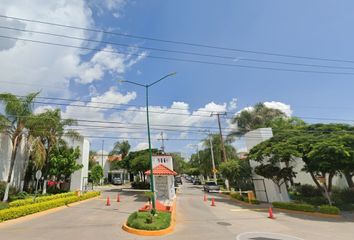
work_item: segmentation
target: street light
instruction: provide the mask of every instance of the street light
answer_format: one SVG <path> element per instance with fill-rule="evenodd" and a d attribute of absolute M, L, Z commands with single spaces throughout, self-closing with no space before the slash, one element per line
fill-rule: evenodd
<path fill-rule="evenodd" d="M 164 79 L 174 75 L 177 73 L 175 72 L 168 74 L 161 78 L 150 84 L 141 84 L 136 82 L 124 80 L 120 80 L 119 82 L 125 82 L 136 85 L 141 87 L 145 87 L 146 93 L 146 112 L 147 124 L 148 138 L 149 150 L 150 170 L 150 188 L 152 193 L 152 207 L 155 211 L 155 199 L 154 182 L 153 173 L 152 152 L 151 145 L 150 132 L 149 113 L 148 91 L 149 87 L 150 87 L 156 84 Z"/>

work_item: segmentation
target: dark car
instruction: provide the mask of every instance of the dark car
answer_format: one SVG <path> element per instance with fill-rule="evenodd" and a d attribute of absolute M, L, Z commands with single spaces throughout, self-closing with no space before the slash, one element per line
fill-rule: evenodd
<path fill-rule="evenodd" d="M 218 185 L 214 182 L 206 182 L 203 188 L 204 190 L 204 191 L 208 192 L 215 191 L 220 191 L 220 186 Z"/>
<path fill-rule="evenodd" d="M 176 176 L 175 179 L 175 183 L 179 184 L 183 184 L 182 181 L 182 180 L 181 176 Z"/>
<path fill-rule="evenodd" d="M 199 178 L 195 178 L 193 181 L 193 185 L 201 185 L 201 180 Z"/>

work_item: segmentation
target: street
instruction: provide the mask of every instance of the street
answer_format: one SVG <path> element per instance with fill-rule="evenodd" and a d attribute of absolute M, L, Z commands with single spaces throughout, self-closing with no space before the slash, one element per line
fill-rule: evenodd
<path fill-rule="evenodd" d="M 300 215 L 288 214 L 275 212 L 276 219 L 267 219 L 268 214 L 265 208 L 259 206 L 245 207 L 218 193 L 207 194 L 208 202 L 203 201 L 202 186 L 194 186 L 189 183 L 184 183 L 181 187 L 181 192 L 178 196 L 177 205 L 177 221 L 174 233 L 161 237 L 141 237 L 124 232 L 121 227 L 129 214 L 143 205 L 145 198 L 142 193 L 132 192 L 120 192 L 121 202 L 117 204 L 116 199 L 119 189 L 116 187 L 104 190 L 100 198 L 92 200 L 44 215 L 22 219 L 11 222 L 0 223 L 0 240 L 40 240 L 85 239 L 89 240 L 98 239 L 103 240 L 134 239 L 236 239 L 239 234 L 239 239 L 279 239 L 338 240 L 350 240 L 354 235 L 354 221 L 348 217 L 337 219 L 325 219 Z M 210 206 L 211 196 L 215 197 L 215 207 Z M 111 200 L 111 206 L 105 206 L 107 195 Z M 272 237 L 268 233 L 278 233 L 282 235 Z M 262 237 L 255 237 L 256 232 L 260 232 Z M 247 232 L 252 232 L 250 238 L 247 237 Z"/>

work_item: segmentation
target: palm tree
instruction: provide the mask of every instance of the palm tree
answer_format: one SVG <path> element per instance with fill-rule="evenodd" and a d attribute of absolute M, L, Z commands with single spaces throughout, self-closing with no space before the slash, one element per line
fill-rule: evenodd
<path fill-rule="evenodd" d="M 8 200 L 8 195 L 14 167 L 15 163 L 16 156 L 20 143 L 27 138 L 29 133 L 26 128 L 27 123 L 28 119 L 32 116 L 32 105 L 34 100 L 39 93 L 40 92 L 31 93 L 24 97 L 18 97 L 10 93 L 6 93 L 0 94 L 0 100 L 4 105 L 4 114 L 0 114 L 0 131 L 6 134 L 10 138 L 12 145 L 11 155 L 10 160 L 10 166 L 7 178 L 6 188 L 3 200 L 4 202 Z"/>
<path fill-rule="evenodd" d="M 28 122 L 28 126 L 32 131 L 32 135 L 37 139 L 39 139 L 42 146 L 41 147 L 37 146 L 38 151 L 44 150 L 44 156 L 43 162 L 35 162 L 35 166 L 39 169 L 44 169 L 43 172 L 44 178 L 46 179 L 49 172 L 49 160 L 50 154 L 54 147 L 61 143 L 65 144 L 65 141 L 63 140 L 63 136 L 67 136 L 73 138 L 77 138 L 80 136 L 78 132 L 71 130 L 66 129 L 66 127 L 77 125 L 77 121 L 73 119 L 61 119 L 61 109 L 56 109 L 54 110 L 46 110 L 45 112 L 32 116 Z M 43 153 L 35 153 L 40 155 Z M 43 192 L 45 195 L 45 190 Z M 46 181 L 43 182 L 46 184 Z M 45 189 L 45 185 L 43 189 Z"/>
<path fill-rule="evenodd" d="M 250 110 L 243 110 L 232 119 L 232 124 L 236 124 L 237 129 L 230 134 L 232 136 L 240 136 L 252 130 L 263 127 L 270 127 L 272 120 L 279 118 L 284 118 L 286 117 L 285 113 L 277 109 L 270 108 L 266 107 L 263 103 L 258 103 Z"/>
<path fill-rule="evenodd" d="M 118 140 L 114 145 L 113 150 L 108 154 L 111 155 L 116 155 L 120 154 L 122 156 L 122 160 L 123 159 L 129 154 L 130 148 L 131 147 L 128 141 L 126 141 L 128 140 L 120 142 Z"/>

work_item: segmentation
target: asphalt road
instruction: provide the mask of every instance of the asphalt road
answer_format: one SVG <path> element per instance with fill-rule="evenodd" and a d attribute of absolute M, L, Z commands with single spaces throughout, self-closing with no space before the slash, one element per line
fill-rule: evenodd
<path fill-rule="evenodd" d="M 354 223 L 350 218 L 334 219 L 324 219 L 299 215 L 291 215 L 275 212 L 276 220 L 267 219 L 267 212 L 261 207 L 257 206 L 252 209 L 243 206 L 217 193 L 207 194 L 209 201 L 204 202 L 201 186 L 194 186 L 190 184 L 184 184 L 177 199 L 177 223 L 174 233 L 161 237 L 141 237 L 124 232 L 121 228 L 122 224 L 126 220 L 130 213 L 142 206 L 145 200 L 141 193 L 121 193 L 121 203 L 115 202 L 118 190 L 114 188 L 105 190 L 100 199 L 96 199 L 77 205 L 65 208 L 61 210 L 40 216 L 0 224 L 0 240 L 56 240 L 83 239 L 87 240 L 154 239 L 235 239 L 244 240 L 248 239 L 259 240 L 289 240 L 293 239 L 320 240 L 352 240 L 354 235 Z M 111 196 L 111 206 L 105 206 L 106 196 Z M 210 197 L 215 197 L 216 207 L 210 206 Z M 276 236 L 271 233 L 282 234 Z"/>

